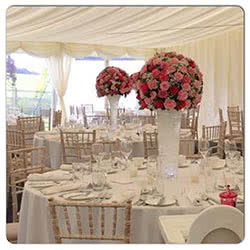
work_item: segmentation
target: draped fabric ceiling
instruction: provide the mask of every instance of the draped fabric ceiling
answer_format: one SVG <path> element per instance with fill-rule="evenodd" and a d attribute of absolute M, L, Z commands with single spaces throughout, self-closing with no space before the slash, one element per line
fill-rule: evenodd
<path fill-rule="evenodd" d="M 207 124 L 217 118 L 218 107 L 222 107 L 226 115 L 226 105 L 243 105 L 243 86 L 244 12 L 238 7 L 105 7 L 10 7 L 7 12 L 7 54 L 21 50 L 33 55 L 48 58 L 51 63 L 56 59 L 60 60 L 65 57 L 73 57 L 95 55 L 107 58 L 115 56 L 128 56 L 149 58 L 157 51 L 168 51 L 173 50 L 193 58 L 199 65 L 204 75 L 205 82 L 203 99 L 201 106 L 201 124 Z M 59 81 L 64 82 L 64 89 L 57 93 L 62 101 L 67 88 L 64 78 L 68 79 L 68 73 L 61 73 L 64 67 L 60 66 L 60 70 L 56 70 L 60 73 Z M 56 89 L 59 84 L 54 84 Z M 63 64 L 57 62 L 57 66 Z"/>

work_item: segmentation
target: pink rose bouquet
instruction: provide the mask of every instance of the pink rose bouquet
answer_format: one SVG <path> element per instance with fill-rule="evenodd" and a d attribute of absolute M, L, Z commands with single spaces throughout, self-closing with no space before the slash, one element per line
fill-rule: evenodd
<path fill-rule="evenodd" d="M 99 73 L 96 80 L 96 88 L 98 97 L 100 97 L 110 95 L 110 96 L 117 95 L 123 95 L 126 97 L 127 94 L 129 94 L 132 88 L 131 82 L 130 82 L 128 74 L 123 70 L 117 67 L 109 66 Z"/>
<path fill-rule="evenodd" d="M 133 89 L 137 89 L 137 82 L 139 78 L 139 73 L 141 72 L 138 72 L 131 74 L 129 78 L 130 82 L 130 84 L 131 84 Z"/>
<path fill-rule="evenodd" d="M 156 109 L 169 110 L 178 110 L 189 109 L 197 107 L 201 101 L 201 99 L 203 88 L 203 76 L 199 69 L 198 65 L 193 60 L 175 52 L 164 52 L 156 55 L 148 60 L 139 73 L 137 73 L 136 85 L 137 95 L 141 109 L 147 108 L 152 110 Z"/>

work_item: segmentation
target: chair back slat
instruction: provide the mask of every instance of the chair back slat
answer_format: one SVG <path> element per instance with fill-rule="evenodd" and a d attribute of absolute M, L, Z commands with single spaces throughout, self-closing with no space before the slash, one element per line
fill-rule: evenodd
<path fill-rule="evenodd" d="M 143 134 L 144 153 L 144 158 L 148 158 L 149 155 L 153 153 L 153 154 L 157 154 L 158 152 L 158 134 L 155 130 L 154 132 L 150 132 L 144 131 Z"/>
<path fill-rule="evenodd" d="M 77 150 L 77 146 L 79 143 L 82 144 L 87 144 L 85 143 L 91 144 L 95 142 L 96 140 L 96 130 L 95 130 L 91 132 L 82 131 L 76 132 L 70 132 L 64 131 L 60 129 L 60 135 L 61 141 L 62 153 L 63 163 L 71 163 L 75 160 L 77 159 L 77 154 L 78 156 Z"/>
<path fill-rule="evenodd" d="M 68 212 L 68 210 L 66 206 L 63 207 L 63 208 L 65 220 L 68 233 L 71 234 L 71 228 Z"/>
<path fill-rule="evenodd" d="M 68 201 L 51 197 L 49 200 L 49 205 L 51 216 L 53 231 L 56 243 L 62 243 L 62 239 L 76 239 L 101 241 L 104 240 L 110 240 L 118 242 L 129 243 L 130 241 L 131 213 L 131 200 L 122 203 L 118 203 L 114 202 L 110 203 L 92 203 Z M 73 209 L 70 209 L 71 213 L 69 217 L 70 217 L 72 221 L 71 225 L 71 229 L 66 231 L 64 230 L 63 223 L 59 223 L 59 209 L 66 206 Z M 117 222 L 121 223 L 121 235 L 116 235 Z M 105 215 L 113 212 L 116 214 L 111 217 L 114 221 L 107 219 L 105 221 Z M 88 220 L 84 219 L 81 220 L 81 216 L 80 212 L 87 212 Z M 90 233 L 84 233 L 83 230 L 84 224 L 88 227 Z M 111 223 L 111 227 L 106 227 L 106 223 Z M 111 228 L 111 231 L 106 232 L 105 228 Z M 118 209 L 120 210 L 119 217 L 118 216 Z M 64 220 L 63 219 L 60 215 L 60 220 Z M 88 208 L 86 210 L 80 208 Z M 78 233 L 74 233 L 77 229 Z M 76 229 L 73 228 L 75 224 Z M 95 217 L 93 212 L 95 211 Z M 120 215 L 121 219 L 119 220 Z"/>
<path fill-rule="evenodd" d="M 45 170 L 45 147 L 38 147 L 36 148 L 24 148 L 15 150 L 7 151 L 7 171 L 9 184 L 11 188 L 12 204 L 12 212 L 13 222 L 17 222 L 18 218 L 17 213 L 18 213 L 17 198 L 17 193 L 22 193 L 24 185 L 27 180 L 28 175 L 34 173 L 43 173 Z"/>

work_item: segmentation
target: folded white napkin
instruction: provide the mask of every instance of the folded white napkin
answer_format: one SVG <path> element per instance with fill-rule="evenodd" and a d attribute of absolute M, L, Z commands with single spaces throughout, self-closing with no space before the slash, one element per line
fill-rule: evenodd
<path fill-rule="evenodd" d="M 200 206 L 201 204 L 202 199 L 201 198 L 199 193 L 198 192 L 188 191 L 187 193 L 187 197 L 194 206 Z"/>
<path fill-rule="evenodd" d="M 60 167 L 61 170 L 70 171 L 72 170 L 72 165 L 70 164 L 62 164 Z"/>
<path fill-rule="evenodd" d="M 28 177 L 28 181 L 53 181 L 70 180 L 72 178 L 71 174 L 68 173 L 68 172 L 60 170 L 55 170 L 57 171 L 51 171 L 41 174 L 30 174 Z"/>
<path fill-rule="evenodd" d="M 130 179 L 120 179 L 118 180 L 111 180 L 112 183 L 123 184 L 131 184 L 134 182 Z"/>
<path fill-rule="evenodd" d="M 134 191 L 129 191 L 129 192 L 122 194 L 122 197 L 120 201 L 118 201 L 122 203 L 127 201 L 130 200 L 131 200 L 136 196 L 136 192 Z"/>
<path fill-rule="evenodd" d="M 70 182 L 67 184 L 59 184 L 55 186 L 46 188 L 40 191 L 45 195 L 50 195 L 62 192 L 68 191 L 75 190 L 81 187 L 81 183 L 74 183 Z"/>

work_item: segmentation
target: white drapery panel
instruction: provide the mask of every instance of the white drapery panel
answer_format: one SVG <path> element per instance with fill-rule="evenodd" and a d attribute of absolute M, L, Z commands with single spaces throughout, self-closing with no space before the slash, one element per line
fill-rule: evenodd
<path fill-rule="evenodd" d="M 204 90 L 200 109 L 199 132 L 201 132 L 201 125 L 215 125 L 219 123 L 219 118 L 218 109 L 223 108 L 224 119 L 227 120 L 227 106 L 234 106 L 239 105 L 242 109 L 244 106 L 244 65 L 243 67 L 244 59 L 243 60 L 244 52 L 244 34 L 243 29 L 236 29 L 236 30 L 211 38 L 188 44 L 184 46 L 180 46 L 168 48 L 169 51 L 176 51 L 194 59 L 199 66 L 204 76 Z"/>
<path fill-rule="evenodd" d="M 67 91 L 69 75 L 71 70 L 71 64 L 72 58 L 65 54 L 64 55 L 58 56 L 52 56 L 47 59 L 47 60 L 49 67 L 50 74 L 52 81 L 52 83 L 56 91 L 59 98 L 61 108 L 62 112 L 62 122 L 63 124 L 66 118 L 66 110 L 64 101 L 64 97 Z"/>

